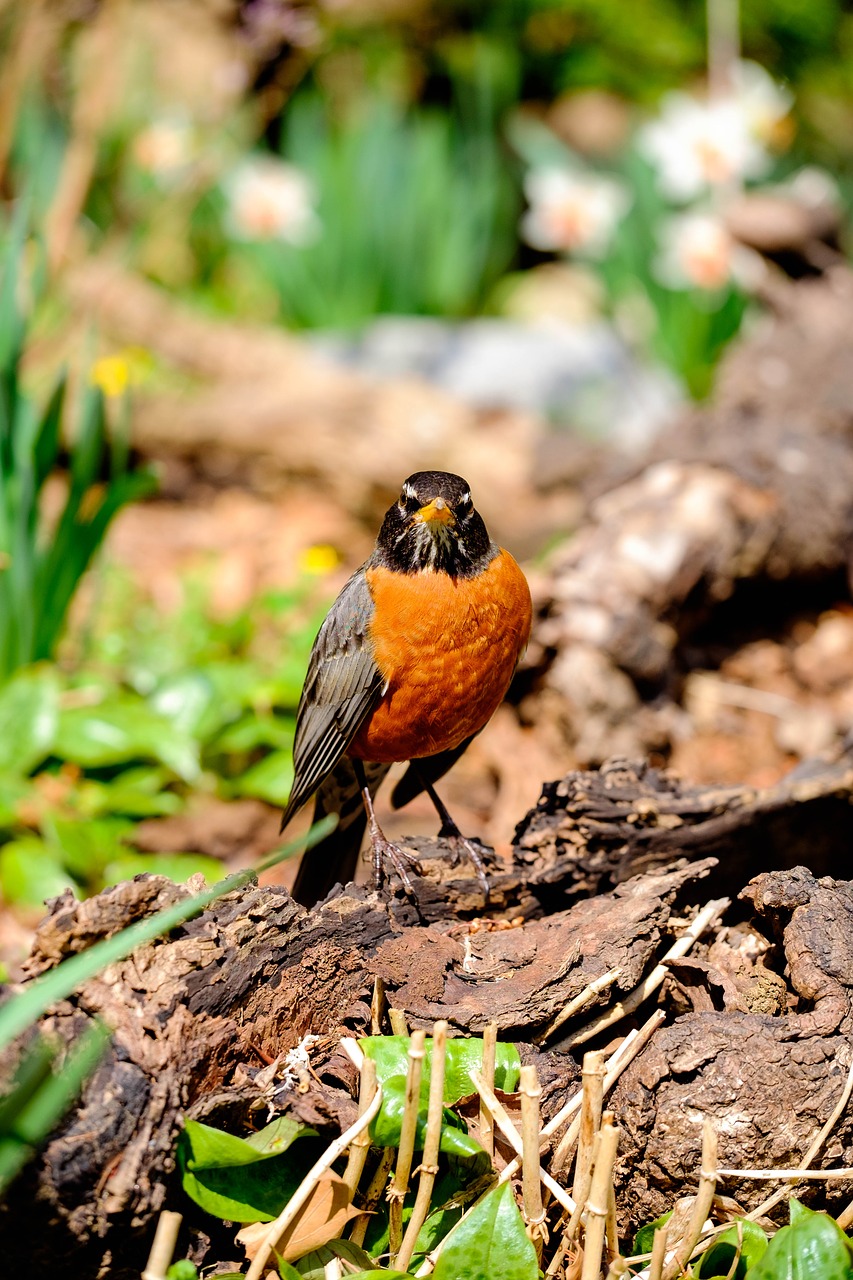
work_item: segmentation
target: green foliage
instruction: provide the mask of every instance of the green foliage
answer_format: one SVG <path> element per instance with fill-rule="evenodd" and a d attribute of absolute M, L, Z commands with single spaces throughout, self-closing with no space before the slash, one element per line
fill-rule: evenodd
<path fill-rule="evenodd" d="M 25 664 L 53 657 L 76 589 L 119 509 L 154 490 L 153 474 L 132 464 L 122 431 L 108 435 L 103 395 L 95 386 L 83 392 L 70 445 L 65 500 L 57 519 L 48 521 L 42 508 L 45 484 L 58 468 L 62 452 L 62 423 L 65 415 L 66 383 L 62 376 L 44 406 L 39 409 L 20 384 L 29 317 L 19 301 L 24 290 L 38 290 L 37 279 L 25 280 L 27 212 L 24 200 L 15 223 L 6 236 L 0 263 L 0 681 Z"/>
<path fill-rule="evenodd" d="M 493 1189 L 473 1210 L 469 1216 L 460 1221 L 447 1238 L 433 1272 L 433 1280 L 537 1280 L 539 1271 L 535 1249 L 528 1237 L 510 1185 L 506 1182 Z"/>
<path fill-rule="evenodd" d="M 275 240 L 230 249 L 275 287 L 284 322 L 303 328 L 354 328 L 371 316 L 390 313 L 460 316 L 477 313 L 515 253 L 518 190 L 493 128 L 477 120 L 424 109 L 401 110 L 390 100 L 375 99 L 336 121 L 317 97 L 299 96 L 288 107 L 283 124 L 282 155 L 306 174 L 316 190 L 319 227 L 313 242 L 295 247 Z"/>
<path fill-rule="evenodd" d="M 823 1214 L 811 1211 L 794 1198 L 789 1203 L 790 1223 L 775 1235 L 758 1261 L 745 1272 L 749 1280 L 812 1280 L 815 1276 L 825 1280 L 851 1280 L 853 1276 L 853 1245 L 834 1220 Z"/>
<path fill-rule="evenodd" d="M 308 577 L 284 597 L 261 602 L 227 622 L 211 620 L 204 591 L 190 587 L 186 606 L 166 622 L 128 592 L 123 578 L 105 577 L 100 611 L 83 647 L 69 646 L 77 669 L 70 675 L 44 663 L 20 669 L 0 688 L 0 888 L 6 901 L 34 907 L 68 887 L 86 893 L 147 870 L 182 880 L 200 871 L 212 884 L 222 873 L 216 860 L 187 848 L 151 855 L 133 849 L 133 830 L 138 819 L 179 814 L 195 796 L 216 792 L 224 798 L 254 796 L 273 804 L 285 804 L 293 780 L 291 751 L 297 703 L 309 651 L 326 599 L 322 584 Z"/>
<path fill-rule="evenodd" d="M 655 1233 L 667 1224 L 672 1216 L 672 1211 L 668 1211 L 650 1223 L 643 1226 L 638 1232 L 633 1242 L 632 1253 L 638 1255 L 650 1253 L 653 1247 Z"/>
<path fill-rule="evenodd" d="M 733 1280 L 743 1280 L 749 1271 L 764 1255 L 768 1242 L 766 1234 L 757 1224 L 742 1218 L 717 1237 L 714 1243 L 701 1258 L 696 1269 L 696 1276 L 702 1280 L 710 1280 L 714 1277 L 725 1276 Z"/>
<path fill-rule="evenodd" d="M 480 1070 L 482 1066 L 483 1043 L 481 1038 L 458 1037 L 447 1040 L 444 1088 L 444 1103 L 449 1106 L 476 1092 L 470 1073 L 472 1068 Z M 362 1038 L 359 1043 L 365 1054 L 376 1062 L 378 1081 L 384 1087 L 393 1078 L 405 1077 L 408 1070 L 408 1054 L 410 1039 L 406 1036 L 374 1036 Z M 515 1045 L 499 1043 L 496 1048 L 495 1087 L 505 1092 L 514 1092 L 519 1085 L 520 1058 Z M 432 1039 L 427 1037 L 421 1080 L 421 1100 L 425 1102 L 428 1098 L 432 1058 Z"/>
<path fill-rule="evenodd" d="M 261 1130 L 243 1139 L 188 1119 L 178 1141 L 177 1154 L 184 1191 L 205 1211 L 220 1218 L 243 1223 L 273 1220 L 289 1200 L 316 1158 L 314 1144 L 300 1142 L 298 1152 L 287 1155 L 289 1148 L 298 1139 L 316 1137 L 316 1131 L 289 1118 L 280 1117 Z"/>

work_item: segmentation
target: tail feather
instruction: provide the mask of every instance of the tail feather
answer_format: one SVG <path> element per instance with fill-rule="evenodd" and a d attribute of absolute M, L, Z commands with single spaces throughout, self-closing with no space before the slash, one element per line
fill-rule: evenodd
<path fill-rule="evenodd" d="M 366 827 L 366 819 L 360 791 L 352 765 L 347 758 L 342 758 L 315 794 L 314 823 L 329 813 L 338 813 L 340 821 L 335 830 L 304 854 L 291 892 L 294 899 L 307 908 L 326 898 L 334 887 L 353 880 Z M 371 793 L 375 794 L 390 766 L 366 764 L 365 770 Z"/>

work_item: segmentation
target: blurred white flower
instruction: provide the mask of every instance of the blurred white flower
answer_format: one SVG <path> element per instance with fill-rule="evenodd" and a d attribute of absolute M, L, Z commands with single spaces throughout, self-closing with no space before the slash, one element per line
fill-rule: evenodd
<path fill-rule="evenodd" d="M 653 266 L 654 276 L 667 287 L 675 290 L 692 289 L 718 291 L 731 283 L 750 288 L 757 284 L 765 268 L 760 256 L 734 240 L 720 219 L 708 213 L 688 212 L 672 215 L 662 224 L 659 233 L 662 248 Z"/>
<path fill-rule="evenodd" d="M 733 98 L 742 112 L 748 129 L 754 138 L 765 144 L 772 144 L 778 135 L 779 127 L 789 114 L 793 103 L 793 96 L 788 89 L 774 80 L 764 67 L 752 61 L 742 60 L 736 63 L 733 70 Z"/>
<path fill-rule="evenodd" d="M 724 185 L 743 178 L 758 178 L 765 174 L 769 166 L 769 158 L 764 148 L 751 132 L 741 106 L 733 99 L 724 99 L 707 104 L 679 91 L 664 97 L 659 118 L 642 126 L 637 135 L 638 148 L 656 169 L 659 187 L 666 197 L 679 202 L 686 202 L 699 196 L 710 187 Z"/>
<path fill-rule="evenodd" d="M 188 168 L 194 157 L 194 144 L 192 132 L 189 122 L 181 117 L 166 117 L 151 123 L 133 138 L 132 153 L 137 165 L 157 179 L 168 181 L 175 178 Z"/>
<path fill-rule="evenodd" d="M 760 66 L 752 62 L 738 62 L 734 68 L 732 90 L 725 96 L 705 102 L 678 91 L 665 96 L 658 119 L 649 122 L 638 131 L 638 148 L 655 167 L 661 192 L 676 202 L 687 202 L 701 195 L 709 188 L 764 177 L 770 168 L 771 160 L 765 145 L 774 139 L 791 106 L 792 96 Z"/>
<path fill-rule="evenodd" d="M 228 201 L 227 223 L 230 231 L 237 238 L 247 240 L 282 240 L 295 245 L 309 244 L 319 234 L 320 224 L 314 208 L 314 190 L 309 178 L 299 169 L 272 156 L 255 156 L 247 159 L 229 176 L 224 185 Z"/>
<path fill-rule="evenodd" d="M 599 257 L 606 251 L 617 224 L 630 205 L 630 195 L 622 184 L 611 178 L 555 167 L 533 170 L 525 179 L 525 190 L 530 206 L 522 219 L 521 232 L 525 240 L 534 247 L 543 250 L 559 250 Z"/>

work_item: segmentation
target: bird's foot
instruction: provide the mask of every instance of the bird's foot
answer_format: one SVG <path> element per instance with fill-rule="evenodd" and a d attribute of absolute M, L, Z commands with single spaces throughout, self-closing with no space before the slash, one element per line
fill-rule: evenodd
<path fill-rule="evenodd" d="M 376 830 L 371 832 L 371 841 L 374 875 L 374 889 L 380 891 L 386 878 L 388 863 L 393 868 L 400 880 L 407 894 L 417 902 L 417 895 L 408 873 L 411 868 L 419 877 L 424 873 L 416 856 L 388 840 L 377 826 Z"/>
<path fill-rule="evenodd" d="M 455 859 L 465 855 L 472 864 L 484 894 L 487 904 L 490 896 L 490 885 L 485 866 L 484 854 L 491 851 L 482 843 L 476 839 L 463 836 L 454 823 L 445 822 L 439 832 L 439 837 L 451 846 Z"/>

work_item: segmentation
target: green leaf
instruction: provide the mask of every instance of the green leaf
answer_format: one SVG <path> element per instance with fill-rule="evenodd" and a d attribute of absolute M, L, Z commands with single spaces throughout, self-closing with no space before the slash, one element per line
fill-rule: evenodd
<path fill-rule="evenodd" d="M 277 806 L 286 806 L 293 783 L 293 759 L 290 751 L 273 751 L 246 772 L 232 782 L 231 789 L 235 794 L 253 796 L 267 801 Z"/>
<path fill-rule="evenodd" d="M 141 699 L 128 695 L 119 695 L 94 707 L 74 707 L 63 709 L 60 715 L 54 750 L 59 757 L 90 767 L 99 767 L 122 763 L 141 758 L 158 760 L 187 782 L 195 780 L 200 771 L 197 745 L 189 738 L 177 732 L 174 724 L 154 711 Z"/>
<path fill-rule="evenodd" d="M 211 749 L 215 754 L 248 753 L 260 747 L 269 747 L 284 750 L 291 750 L 293 742 L 295 723 L 292 718 L 268 713 L 264 714 L 250 712 L 224 730 L 211 745 Z"/>
<path fill-rule="evenodd" d="M 293 1265 L 282 1258 L 276 1256 L 276 1261 L 279 1274 L 282 1280 L 300 1280 L 300 1273 Z"/>
<path fill-rule="evenodd" d="M 109 783 L 86 778 L 76 788 L 76 805 L 78 810 L 91 818 L 103 815 L 126 815 L 130 817 L 169 816 L 181 811 L 186 801 L 175 792 L 165 789 L 173 776 L 170 771 L 158 766 L 142 766 L 125 770 Z"/>
<path fill-rule="evenodd" d="M 311 1154 L 314 1144 L 309 1144 L 308 1154 L 284 1155 L 296 1139 L 316 1137 L 316 1130 L 283 1116 L 247 1140 L 188 1119 L 177 1143 L 177 1159 L 182 1172 L 183 1190 L 205 1211 L 217 1217 L 237 1222 L 269 1221 L 277 1216 L 299 1185 L 312 1163 Z"/>
<path fill-rule="evenodd" d="M 369 1128 L 375 1144 L 381 1147 L 395 1147 L 399 1145 L 402 1120 L 405 1104 L 406 1080 L 405 1076 L 395 1076 L 383 1082 L 383 1098 L 380 1110 Z M 452 1110 L 444 1109 L 439 1149 L 446 1154 L 465 1160 L 488 1164 L 488 1158 L 480 1146 L 467 1132 L 462 1121 Z M 422 1097 L 419 1106 L 415 1143 L 415 1150 L 422 1150 L 424 1144 L 428 1106 L 428 1100 Z"/>
<path fill-rule="evenodd" d="M 166 1280 L 198 1280 L 198 1272 L 196 1266 L 190 1260 L 184 1259 L 175 1262 L 166 1270 Z"/>
<path fill-rule="evenodd" d="M 505 1183 L 490 1191 L 450 1233 L 443 1245 L 433 1272 L 433 1280 L 538 1280 L 539 1270 L 535 1249 L 528 1237 L 510 1185 Z"/>
<path fill-rule="evenodd" d="M 40 906 L 47 900 L 61 894 L 67 887 L 75 888 L 74 879 L 63 866 L 59 849 L 35 836 L 25 836 L 7 843 L 0 850 L 0 888 L 3 898 L 9 903 L 33 906 Z"/>
<path fill-rule="evenodd" d="M 642 1255 L 651 1253 L 655 1234 L 659 1229 L 667 1224 L 672 1215 L 672 1211 L 668 1211 L 653 1221 L 640 1228 L 635 1237 L 631 1254 Z"/>
<path fill-rule="evenodd" d="M 335 1239 L 305 1255 L 293 1264 L 295 1274 L 305 1280 L 324 1280 L 326 1264 L 340 1258 L 353 1266 L 368 1270 L 373 1267 L 373 1260 L 366 1251 L 349 1240 Z"/>
<path fill-rule="evenodd" d="M 768 1244 L 767 1235 L 756 1223 L 744 1218 L 740 1220 L 718 1236 L 715 1242 L 700 1259 L 695 1274 L 702 1280 L 709 1280 L 718 1275 L 731 1276 L 733 1280 L 743 1280 L 749 1269 L 753 1267 L 765 1253 Z M 740 1255 L 735 1270 L 731 1271 L 736 1255 Z"/>
<path fill-rule="evenodd" d="M 156 713 L 172 723 L 181 735 L 206 741 L 219 731 L 228 721 L 227 710 L 224 718 L 217 698 L 216 689 L 212 681 L 202 672 L 184 672 L 162 680 L 155 691 L 148 699 L 148 703 Z"/>
<path fill-rule="evenodd" d="M 748 1272 L 748 1280 L 826 1280 L 851 1280 L 853 1273 L 853 1247 L 845 1234 L 833 1219 L 822 1213 L 813 1212 L 793 1199 L 789 1203 L 790 1224 L 779 1231 L 772 1239 L 762 1257 Z"/>
<path fill-rule="evenodd" d="M 51 752 L 58 726 L 60 684 L 55 672 L 47 666 L 37 666 L 20 670 L 0 688 L 0 770 L 26 775 Z"/>
<path fill-rule="evenodd" d="M 84 821 L 52 817 L 45 822 L 46 832 L 59 847 L 61 851 L 63 865 L 82 881 L 91 881 L 100 876 L 105 866 L 128 852 L 124 839 L 134 830 L 134 824 L 126 819 L 112 818 Z"/>
<path fill-rule="evenodd" d="M 460 1038 L 448 1039 L 444 1089 L 444 1103 L 450 1106 L 476 1091 L 470 1076 L 470 1068 L 482 1069 L 483 1041 L 479 1038 Z M 376 1062 L 378 1079 L 383 1088 L 387 1080 L 394 1076 L 407 1075 L 410 1040 L 405 1036 L 376 1036 L 363 1038 L 360 1042 L 363 1051 Z M 497 1044 L 495 1073 L 495 1087 L 504 1092 L 513 1092 L 518 1088 L 520 1061 L 517 1049 L 512 1044 Z M 422 1098 L 428 1097 L 431 1070 L 432 1038 L 427 1038 L 421 1085 Z"/>
<path fill-rule="evenodd" d="M 102 879 L 104 885 L 113 885 L 132 878 L 139 874 L 146 873 L 165 876 L 177 883 L 185 883 L 191 876 L 201 873 L 210 885 L 221 878 L 223 868 L 219 861 L 211 857 L 194 853 L 171 853 L 149 854 L 141 852 L 129 852 L 110 862 L 103 868 Z"/>

